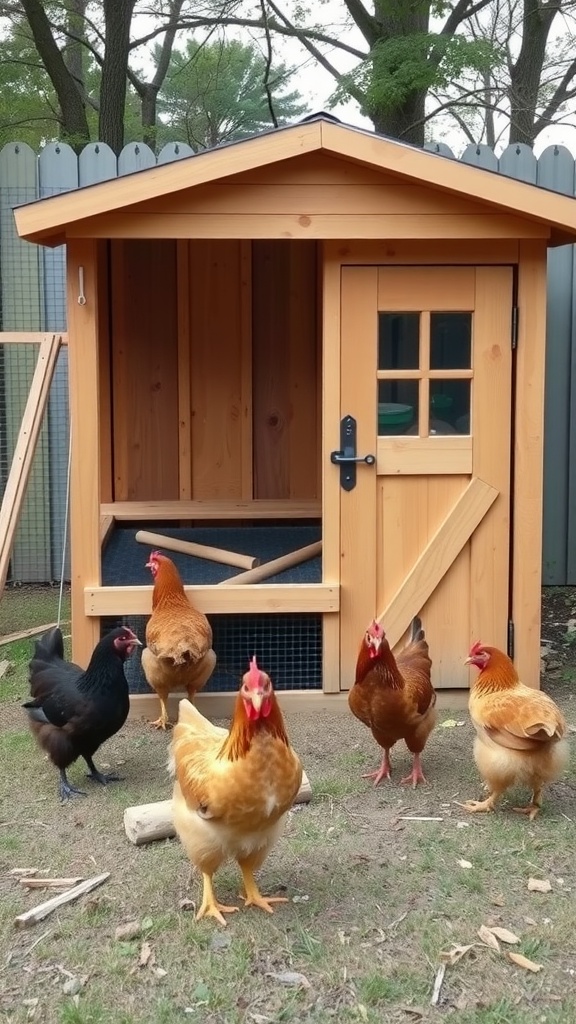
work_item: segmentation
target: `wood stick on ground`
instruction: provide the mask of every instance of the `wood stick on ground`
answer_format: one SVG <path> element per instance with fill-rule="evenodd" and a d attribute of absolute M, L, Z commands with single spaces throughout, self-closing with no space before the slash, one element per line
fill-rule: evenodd
<path fill-rule="evenodd" d="M 181 540 L 163 535 L 146 531 L 138 531 L 135 536 L 137 542 L 151 546 L 190 555 L 219 563 L 238 567 L 244 569 L 250 569 L 260 564 L 260 560 L 256 557 L 192 542 Z"/>
<path fill-rule="evenodd" d="M 69 890 L 54 897 L 19 915 L 15 919 L 15 926 L 21 928 L 28 927 L 47 917 L 50 913 L 98 887 L 111 876 L 109 871 L 83 882 Z"/>
<path fill-rule="evenodd" d="M 21 886 L 29 889 L 44 888 L 69 888 L 76 885 L 84 880 L 82 876 L 65 878 L 63 877 L 57 878 L 21 877 L 19 881 Z"/>
<path fill-rule="evenodd" d="M 134 845 L 138 846 L 162 839 L 174 838 L 175 834 L 172 818 L 172 800 L 167 800 L 158 802 L 125 808 L 124 817 L 124 825 L 127 837 Z M 302 783 L 294 801 L 295 804 L 309 802 L 312 796 L 312 791 L 308 777 L 303 773 Z"/>
<path fill-rule="evenodd" d="M 439 967 L 436 974 L 434 982 L 432 996 L 430 1001 L 433 1006 L 438 1005 L 440 998 L 441 991 L 446 969 L 446 964 L 442 963 Z"/>
<path fill-rule="evenodd" d="M 319 541 L 298 549 L 223 581 L 219 585 L 225 584 L 230 585 L 241 585 L 259 582 L 298 564 L 316 557 L 321 554 L 323 542 Z"/>
<path fill-rule="evenodd" d="M 0 637 L 0 646 L 7 645 L 7 644 L 34 636 L 40 633 L 46 632 L 59 624 L 55 622 L 50 623 L 34 627 L 7 635 Z M 69 620 L 59 623 L 61 627 L 69 624 Z"/>

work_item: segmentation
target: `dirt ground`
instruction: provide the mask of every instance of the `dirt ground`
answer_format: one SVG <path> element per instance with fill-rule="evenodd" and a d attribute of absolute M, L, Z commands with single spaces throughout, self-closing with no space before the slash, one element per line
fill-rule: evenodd
<path fill-rule="evenodd" d="M 467 816 L 458 803 L 481 793 L 472 757 L 472 733 L 466 713 L 444 711 L 422 759 L 428 783 L 414 792 L 397 784 L 410 765 L 407 750 L 399 745 L 392 755 L 394 780 L 375 789 L 359 776 L 379 763 L 379 752 L 367 731 L 347 713 L 286 716 L 291 741 L 301 757 L 313 787 L 313 802 L 291 813 L 286 832 L 260 874 L 262 891 L 285 894 L 289 902 L 270 916 L 252 908 L 233 916 L 226 931 L 210 921 L 194 922 L 193 910 L 200 888 L 177 841 L 169 840 L 136 849 L 126 841 L 121 817 L 126 806 L 167 798 L 171 793 L 165 770 L 167 740 L 143 722 L 131 722 L 101 750 L 96 764 L 118 767 L 125 781 L 102 790 L 86 782 L 88 796 L 61 807 L 56 796 L 57 774 L 36 748 L 19 708 L 26 691 L 25 671 L 18 671 L 0 705 L 0 1012 L 8 1024 L 32 1020 L 48 1024 L 168 1024 L 184 1020 L 213 1024 L 267 1024 L 271 1022 L 450 1022 L 454 1024 L 571 1024 L 576 1018 L 575 858 L 576 782 L 573 766 L 547 793 L 543 815 L 532 823 L 511 812 L 512 798 L 493 816 Z M 576 590 L 545 590 L 543 634 L 545 686 L 563 708 L 570 724 L 576 727 L 575 662 Z M 14 917 L 51 894 L 24 891 L 10 871 L 33 866 L 43 874 L 90 877 L 108 870 L 110 878 L 90 895 L 23 931 L 14 928 Z M 222 902 L 238 902 L 238 870 L 232 864 L 217 873 L 216 890 Z M 483 928 L 507 929 L 519 941 L 490 948 Z M 509 953 L 520 953 L 540 969 L 532 971 L 510 960 Z M 434 982 L 447 959 L 437 1004 L 431 1005 Z M 135 921 L 135 936 L 115 938 L 117 927 Z M 69 773 L 74 783 L 84 779 L 79 763 Z M 545 884 L 543 893 L 529 889 L 530 878 Z"/>

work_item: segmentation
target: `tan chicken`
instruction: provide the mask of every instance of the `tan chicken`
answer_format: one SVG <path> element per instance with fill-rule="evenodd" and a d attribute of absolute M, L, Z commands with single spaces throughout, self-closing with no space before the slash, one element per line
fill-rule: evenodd
<path fill-rule="evenodd" d="M 146 647 L 142 653 L 142 668 L 148 684 L 156 691 L 161 703 L 161 713 L 159 718 L 151 724 L 157 728 L 165 730 L 169 724 L 167 702 L 169 694 L 176 691 L 186 691 L 191 701 L 212 675 L 216 664 L 216 655 L 212 648 L 212 629 L 206 616 L 194 607 L 186 596 L 180 575 L 172 560 L 158 551 L 153 551 L 146 565 L 151 571 L 154 581 L 152 605 L 152 614 L 146 626 Z"/>
<path fill-rule="evenodd" d="M 391 778 L 390 749 L 402 738 L 413 755 L 413 765 L 411 773 L 401 781 L 416 787 L 418 783 L 426 781 L 422 771 L 420 756 L 436 721 L 436 694 L 431 683 L 431 662 L 421 620 L 416 616 L 412 623 L 410 641 L 396 658 L 392 652 L 381 625 L 374 620 L 368 628 L 363 639 L 357 661 L 355 682 L 348 696 L 349 707 L 354 715 L 370 729 L 376 741 L 384 749 L 380 768 L 362 777 L 373 778 L 375 787 L 384 778 Z"/>
<path fill-rule="evenodd" d="M 481 801 L 468 801 L 462 806 L 470 812 L 488 812 L 494 810 L 498 798 L 513 785 L 527 785 L 531 791 L 531 800 L 525 807 L 514 807 L 515 811 L 526 814 L 533 821 L 541 808 L 543 787 L 558 778 L 566 766 L 568 758 L 568 748 L 565 740 L 566 722 L 559 708 L 546 693 L 528 687 L 521 683 L 513 663 L 509 657 L 497 648 L 475 643 L 465 663 L 477 666 L 481 670 L 470 691 L 469 710 L 476 733 L 474 748 L 475 762 L 489 794 Z"/>
<path fill-rule="evenodd" d="M 260 670 L 254 657 L 243 678 L 236 702 L 230 731 L 213 725 L 186 700 L 182 700 L 171 746 L 171 766 L 175 779 L 173 794 L 173 813 L 175 829 L 193 865 L 201 871 L 203 878 L 203 899 L 195 919 L 212 916 L 225 926 L 224 914 L 235 912 L 238 907 L 222 905 L 215 896 L 212 879 L 218 867 L 227 860 L 236 860 L 242 873 L 245 892 L 245 906 L 256 906 L 272 914 L 274 902 L 288 902 L 284 897 L 263 897 L 254 877 L 282 832 L 286 816 L 301 786 L 302 766 L 287 737 L 281 712 L 269 676 Z"/>

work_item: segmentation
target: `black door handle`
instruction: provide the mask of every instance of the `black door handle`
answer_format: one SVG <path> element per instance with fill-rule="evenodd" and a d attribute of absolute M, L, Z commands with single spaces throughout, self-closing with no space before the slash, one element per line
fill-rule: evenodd
<path fill-rule="evenodd" d="M 376 463 L 375 455 L 369 454 L 362 456 L 356 455 L 356 419 L 349 415 L 341 419 L 340 430 L 340 449 L 332 452 L 330 456 L 332 464 L 340 466 L 340 483 L 342 488 L 348 492 L 356 486 L 356 464 L 363 463 L 370 466 Z"/>

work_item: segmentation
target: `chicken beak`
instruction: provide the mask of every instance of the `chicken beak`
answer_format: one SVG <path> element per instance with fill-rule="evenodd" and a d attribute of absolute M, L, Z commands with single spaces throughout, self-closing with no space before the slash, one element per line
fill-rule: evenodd
<path fill-rule="evenodd" d="M 143 646 L 142 642 L 135 636 L 133 639 L 132 643 L 136 646 Z"/>
<path fill-rule="evenodd" d="M 471 657 L 467 657 L 464 662 L 464 665 L 471 665 L 473 662 Z"/>
<path fill-rule="evenodd" d="M 259 714 L 262 707 L 264 696 L 262 693 L 256 692 L 251 695 L 251 702 L 254 709 Z"/>

